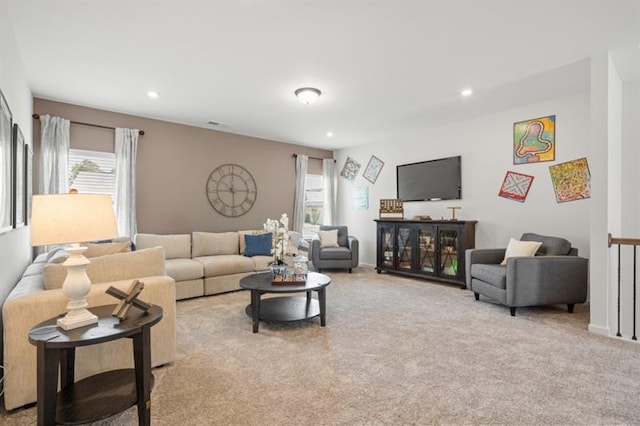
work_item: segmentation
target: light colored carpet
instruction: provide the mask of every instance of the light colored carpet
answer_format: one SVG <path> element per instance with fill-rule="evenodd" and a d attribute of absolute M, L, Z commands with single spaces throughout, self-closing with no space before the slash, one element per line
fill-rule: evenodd
<path fill-rule="evenodd" d="M 587 333 L 588 305 L 578 305 L 574 314 L 568 314 L 565 306 L 519 309 L 516 317 L 511 317 L 507 308 L 483 300 L 475 301 L 472 293 L 453 285 L 433 283 L 387 274 L 376 274 L 373 269 L 360 267 L 353 274 L 329 272 L 334 282 L 327 289 L 327 327 L 321 328 L 318 319 L 293 323 L 261 323 L 259 335 L 251 333 L 251 322 L 244 311 L 249 301 L 249 292 L 239 292 L 178 302 L 178 355 L 175 364 L 154 370 L 155 384 L 152 394 L 152 425 L 276 425 L 497 424 L 640 424 L 640 345 Z M 0 414 L 0 423 L 10 425 L 35 424 L 35 407 Z M 105 425 L 137 425 L 135 407 L 100 424 Z"/>

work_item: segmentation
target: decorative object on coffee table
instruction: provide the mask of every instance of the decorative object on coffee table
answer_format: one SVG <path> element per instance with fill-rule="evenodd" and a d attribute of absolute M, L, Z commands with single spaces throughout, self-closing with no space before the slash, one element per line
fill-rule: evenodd
<path fill-rule="evenodd" d="M 271 252 L 273 256 L 273 260 L 269 264 L 272 268 L 274 274 L 283 274 L 282 267 L 286 268 L 286 263 L 284 259 L 287 245 L 287 241 L 289 237 L 288 232 L 288 228 L 289 220 L 287 214 L 283 213 L 280 219 L 278 220 L 268 218 L 266 222 L 263 225 L 264 231 L 272 233 L 272 247 Z"/>
<path fill-rule="evenodd" d="M 135 306 L 145 312 L 149 310 L 151 305 L 137 298 L 144 287 L 144 284 L 138 280 L 134 280 L 127 293 L 112 286 L 107 289 L 106 293 L 121 300 L 114 310 L 112 315 L 122 320 L 126 319 L 131 306 Z"/>

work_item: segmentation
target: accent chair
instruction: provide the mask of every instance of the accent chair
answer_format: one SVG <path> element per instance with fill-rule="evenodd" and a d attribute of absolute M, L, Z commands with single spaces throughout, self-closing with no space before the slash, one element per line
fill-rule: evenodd
<path fill-rule="evenodd" d="M 321 225 L 319 235 L 312 240 L 311 249 L 311 256 L 314 267 L 320 272 L 324 269 L 348 269 L 350 274 L 353 268 L 357 267 L 359 262 L 359 242 L 355 236 L 348 235 L 348 228 L 345 226 L 329 226 Z M 324 238 L 325 232 L 337 230 L 337 240 L 328 242 L 328 238 Z"/>

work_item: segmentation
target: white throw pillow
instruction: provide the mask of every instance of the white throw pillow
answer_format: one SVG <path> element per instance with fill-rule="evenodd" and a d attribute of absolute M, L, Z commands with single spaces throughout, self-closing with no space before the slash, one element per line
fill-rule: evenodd
<path fill-rule="evenodd" d="M 327 231 L 319 231 L 320 240 L 320 244 L 321 248 L 332 247 L 339 247 L 337 242 L 338 236 L 338 229 Z"/>
<path fill-rule="evenodd" d="M 521 257 L 534 256 L 538 249 L 542 244 L 541 242 L 533 241 L 522 241 L 511 238 L 505 252 L 505 257 L 501 263 L 501 265 L 506 265 L 507 258 L 514 257 Z"/>

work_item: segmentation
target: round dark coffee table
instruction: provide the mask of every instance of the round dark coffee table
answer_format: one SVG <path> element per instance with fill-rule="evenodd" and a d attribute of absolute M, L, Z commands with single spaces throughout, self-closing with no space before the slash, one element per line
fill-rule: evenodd
<path fill-rule="evenodd" d="M 326 287 L 331 283 L 331 279 L 326 275 L 309 271 L 305 285 L 272 285 L 272 276 L 270 272 L 246 276 L 240 280 L 240 287 L 251 291 L 251 304 L 246 307 L 246 314 L 252 318 L 253 332 L 258 333 L 260 320 L 275 321 L 298 321 L 320 316 L 321 327 L 326 325 Z M 300 293 L 306 291 L 306 297 L 294 297 L 290 296 L 270 298 L 261 301 L 262 294 L 269 293 Z M 312 291 L 318 292 L 318 301 L 312 298 Z"/>

